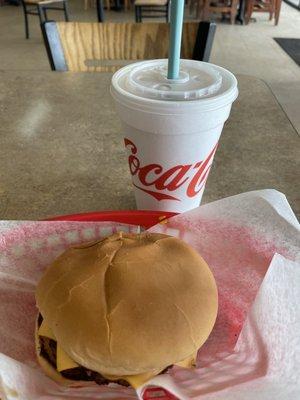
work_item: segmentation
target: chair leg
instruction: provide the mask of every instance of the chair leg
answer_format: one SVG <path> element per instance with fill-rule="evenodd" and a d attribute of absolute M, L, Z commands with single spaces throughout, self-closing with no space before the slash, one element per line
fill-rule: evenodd
<path fill-rule="evenodd" d="M 65 21 L 67 22 L 69 21 L 69 17 L 68 8 L 67 0 L 64 0 L 63 2 L 63 6 Z"/>
<path fill-rule="evenodd" d="M 25 29 L 25 35 L 26 39 L 29 39 L 29 32 L 28 17 L 26 5 L 24 1 L 22 1 L 23 9 L 24 13 Z"/>
<path fill-rule="evenodd" d="M 141 7 L 139 6 L 135 6 L 135 17 L 136 23 L 138 23 L 142 22 L 141 17 Z"/>
<path fill-rule="evenodd" d="M 198 19 L 202 20 L 203 18 L 204 2 L 203 0 L 199 0 L 194 3 L 195 5 L 195 9 L 196 19 Z"/>
<path fill-rule="evenodd" d="M 201 19 L 205 21 L 208 21 L 209 19 L 210 9 L 209 11 L 210 7 L 210 0 L 204 0 L 204 3 L 202 13 L 202 17 Z"/>
<path fill-rule="evenodd" d="M 110 0 L 106 0 L 106 7 L 107 11 L 110 11 L 111 7 L 110 2 Z"/>
<path fill-rule="evenodd" d="M 43 21 L 48 21 L 47 11 L 46 7 L 41 7 L 41 11 L 40 11 L 42 15 L 43 19 Z"/>
<path fill-rule="evenodd" d="M 276 0 L 275 3 L 275 25 L 278 25 L 280 13 L 281 8 L 282 0 Z"/>
<path fill-rule="evenodd" d="M 275 7 L 276 0 L 270 0 L 269 7 L 269 21 L 271 21 L 273 19 Z"/>
<path fill-rule="evenodd" d="M 139 7 L 135 6 L 135 22 L 138 23 L 138 8 Z"/>
<path fill-rule="evenodd" d="M 102 0 L 96 0 L 97 14 L 98 22 L 104 22 L 104 16 L 103 5 Z"/>
<path fill-rule="evenodd" d="M 254 6 L 254 0 L 248 0 L 247 5 L 247 7 L 245 15 L 245 24 L 248 24 L 250 20 L 251 16 L 253 12 Z"/>
<path fill-rule="evenodd" d="M 41 25 L 44 21 L 44 15 L 45 11 L 42 6 L 41 7 L 38 3 L 37 6 L 37 10 L 40 22 Z"/>
<path fill-rule="evenodd" d="M 232 25 L 235 24 L 236 17 L 237 13 L 237 9 L 238 3 L 237 5 L 237 0 L 232 0 L 230 16 L 230 21 Z"/>
<path fill-rule="evenodd" d="M 235 23 L 236 13 L 235 13 L 231 11 L 230 20 L 231 25 L 234 25 Z"/>

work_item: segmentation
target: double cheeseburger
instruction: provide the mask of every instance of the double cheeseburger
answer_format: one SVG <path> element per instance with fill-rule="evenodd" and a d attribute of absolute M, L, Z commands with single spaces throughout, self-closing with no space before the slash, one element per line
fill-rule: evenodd
<path fill-rule="evenodd" d="M 217 313 L 217 290 L 214 278 L 208 266 L 196 251 L 184 242 L 176 238 L 161 234 L 144 233 L 140 234 L 117 233 L 102 240 L 73 247 L 66 251 L 51 264 L 42 277 L 37 287 L 36 298 L 39 314 L 37 319 L 36 340 L 37 355 L 41 366 L 49 376 L 58 381 L 70 385 L 80 381 L 94 381 L 99 384 L 107 384 L 111 382 L 137 387 L 153 377 L 164 372 L 174 365 L 192 367 L 195 363 L 197 351 L 207 339 L 214 325 Z"/>

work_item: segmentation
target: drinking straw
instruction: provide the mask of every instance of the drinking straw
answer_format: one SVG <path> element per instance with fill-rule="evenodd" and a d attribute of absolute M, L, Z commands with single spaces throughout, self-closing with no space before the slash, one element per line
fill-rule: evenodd
<path fill-rule="evenodd" d="M 168 76 L 167 74 L 168 79 L 179 79 L 180 54 L 181 46 L 182 28 L 183 24 L 184 4 L 184 0 L 171 0 L 171 6 L 170 41 L 169 47 L 168 70 Z"/>

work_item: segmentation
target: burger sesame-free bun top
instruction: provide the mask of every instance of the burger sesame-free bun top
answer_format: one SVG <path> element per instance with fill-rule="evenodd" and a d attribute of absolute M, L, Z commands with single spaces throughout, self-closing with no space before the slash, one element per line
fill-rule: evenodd
<path fill-rule="evenodd" d="M 53 332 L 59 344 L 70 357 L 80 365 L 103 374 L 116 376 L 123 375 L 132 375 L 161 370 L 194 354 L 206 340 L 214 325 L 217 313 L 217 290 L 214 278 L 207 264 L 195 250 L 184 242 L 176 238 L 161 234 L 150 233 L 134 234 L 118 233 L 99 241 L 85 244 L 68 249 L 50 265 L 39 282 L 36 293 L 37 304 L 41 314 Z"/>

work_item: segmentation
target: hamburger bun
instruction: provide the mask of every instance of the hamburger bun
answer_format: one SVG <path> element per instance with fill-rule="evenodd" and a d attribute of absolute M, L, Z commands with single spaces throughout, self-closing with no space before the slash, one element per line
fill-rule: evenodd
<path fill-rule="evenodd" d="M 72 360 L 84 367 L 107 376 L 124 376 L 148 373 L 156 374 L 168 367 L 191 357 L 204 343 L 212 330 L 217 314 L 218 300 L 215 280 L 207 264 L 194 249 L 181 240 L 162 234 L 151 233 L 133 234 L 117 233 L 102 240 L 73 247 L 67 250 L 51 264 L 42 277 L 37 287 L 36 294 L 37 305 L 42 316 L 52 331 L 58 343 Z M 43 369 L 45 363 L 40 360 Z"/>

